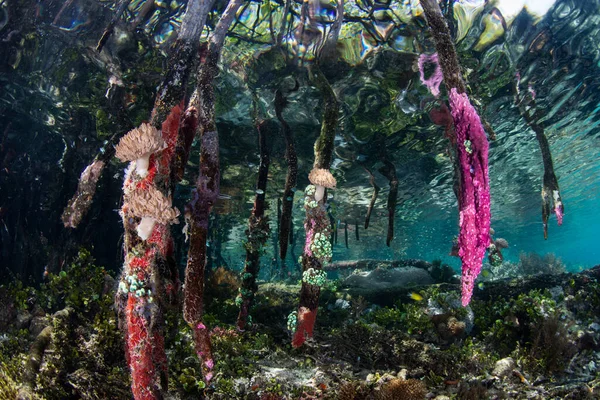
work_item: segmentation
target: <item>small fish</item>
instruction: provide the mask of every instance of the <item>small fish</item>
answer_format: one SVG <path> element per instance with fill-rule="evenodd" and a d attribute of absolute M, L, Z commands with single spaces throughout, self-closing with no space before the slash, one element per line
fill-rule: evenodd
<path fill-rule="evenodd" d="M 413 292 L 409 294 L 409 297 L 413 300 L 418 301 L 422 301 L 424 300 L 423 296 L 415 292 Z"/>
<path fill-rule="evenodd" d="M 256 192 L 256 194 L 260 195 L 264 194 L 264 191 L 262 189 L 258 189 L 254 192 Z"/>
<path fill-rule="evenodd" d="M 529 385 L 529 383 L 528 381 L 523 374 L 519 371 L 515 369 L 515 370 L 512 371 L 514 376 L 518 377 L 520 379 L 521 383 L 523 383 L 527 385 Z"/>
<path fill-rule="evenodd" d="M 481 273 L 481 275 L 485 278 L 487 278 L 494 274 L 493 273 L 492 271 L 488 269 L 484 269 Z"/>
<path fill-rule="evenodd" d="M 221 200 L 228 200 L 232 199 L 232 196 L 227 194 L 223 194 L 219 193 L 218 195 L 218 199 Z"/>
<path fill-rule="evenodd" d="M 477 286 L 479 290 L 484 290 L 485 288 L 485 284 L 483 282 L 479 282 Z"/>

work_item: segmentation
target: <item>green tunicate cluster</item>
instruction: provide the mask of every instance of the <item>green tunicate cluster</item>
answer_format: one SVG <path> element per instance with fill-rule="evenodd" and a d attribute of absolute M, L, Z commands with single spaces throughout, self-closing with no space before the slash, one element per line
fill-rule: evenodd
<path fill-rule="evenodd" d="M 490 264 L 495 267 L 498 267 L 502 265 L 502 259 L 499 254 L 496 250 L 496 246 L 492 243 L 488 248 L 489 253 L 490 251 L 491 257 Z"/>
<path fill-rule="evenodd" d="M 472 154 L 473 150 L 472 149 L 472 144 L 470 140 L 465 140 L 464 143 L 465 149 L 467 153 Z"/>
<path fill-rule="evenodd" d="M 310 248 L 313 253 L 314 257 L 318 258 L 321 261 L 329 261 L 332 256 L 332 248 L 331 243 L 328 237 L 322 233 L 318 232 L 314 235 Z"/>
<path fill-rule="evenodd" d="M 242 294 L 240 293 L 236 296 L 235 300 L 235 304 L 238 308 L 241 307 L 241 306 L 243 302 Z"/>
<path fill-rule="evenodd" d="M 136 275 L 129 275 L 125 277 L 125 281 L 121 281 L 119 284 L 119 291 L 126 293 L 134 293 L 136 297 L 140 298 L 141 297 L 147 296 L 150 303 L 153 303 L 152 290 L 144 288 L 144 282 L 139 280 Z"/>
<path fill-rule="evenodd" d="M 287 329 L 292 332 L 295 332 L 297 328 L 298 322 L 298 315 L 297 311 L 294 311 L 288 315 L 287 320 Z"/>
<path fill-rule="evenodd" d="M 319 202 L 315 201 L 312 197 L 306 196 L 304 202 L 304 206 L 308 208 L 313 208 L 317 207 L 318 203 Z"/>
<path fill-rule="evenodd" d="M 313 285 L 321 287 L 327 283 L 327 273 L 322 270 L 315 270 L 314 268 L 310 268 L 303 272 L 303 276 L 302 280 L 307 283 Z"/>
<path fill-rule="evenodd" d="M 316 187 L 313 185 L 308 185 L 305 190 L 305 195 L 308 196 L 314 196 L 314 195 L 316 191 Z"/>
<path fill-rule="evenodd" d="M 251 273 L 247 272 L 245 272 L 242 276 L 242 280 L 247 280 L 251 279 L 253 275 Z"/>
<path fill-rule="evenodd" d="M 245 299 L 253 296 L 253 294 L 252 290 L 242 287 L 239 288 L 239 293 L 238 297 L 240 297 L 243 299 Z M 236 302 L 237 304 L 237 300 L 236 298 Z"/>

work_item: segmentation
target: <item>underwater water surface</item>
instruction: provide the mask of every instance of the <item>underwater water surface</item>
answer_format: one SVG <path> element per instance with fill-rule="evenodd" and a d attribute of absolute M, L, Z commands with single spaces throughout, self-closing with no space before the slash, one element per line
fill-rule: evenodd
<path fill-rule="evenodd" d="M 383 0 L 216 0 L 0 0 L 0 308 L 0 399 L 157 398 L 344 399 L 482 398 L 592 398 L 598 396 L 600 349 L 598 278 L 600 209 L 600 1 L 568 0 Z M 336 184 L 321 197 L 313 170 L 328 170 Z M 426 7 L 437 9 L 450 44 L 440 45 L 437 25 Z M 459 113 L 456 98 L 464 92 L 468 105 Z M 439 90 L 426 83 L 437 75 Z"/>

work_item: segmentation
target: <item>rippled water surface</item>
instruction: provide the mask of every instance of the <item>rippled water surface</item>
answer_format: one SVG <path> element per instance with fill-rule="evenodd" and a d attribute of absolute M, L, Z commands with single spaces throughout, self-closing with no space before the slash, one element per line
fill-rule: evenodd
<path fill-rule="evenodd" d="M 76 233 L 65 232 L 59 217 L 80 173 L 106 139 L 148 118 L 156 88 L 166 65 L 166 52 L 176 37 L 185 7 L 185 1 L 132 0 L 103 52 L 94 49 L 116 6 L 115 1 L 97 0 L 40 1 L 0 0 L 0 124 L 2 139 L 1 203 L 2 259 L 12 271 L 40 275 L 53 253 L 49 248 L 60 243 L 92 243 L 101 261 L 116 268 L 121 230 L 117 213 L 123 165 L 115 163 L 102 180 L 98 197 L 85 228 Z M 571 269 L 599 264 L 600 256 L 597 229 L 600 225 L 600 170 L 599 85 L 600 1 L 500 1 L 496 6 L 479 0 L 442 1 L 443 11 L 449 18 L 471 97 L 497 135 L 490 145 L 490 174 L 492 201 L 492 228 L 511 245 L 504 256 L 515 261 L 520 252 L 556 253 Z M 452 188 L 454 174 L 443 129 L 433 123 L 429 112 L 440 104 L 420 82 L 416 64 L 419 54 L 435 52 L 418 0 L 383 1 L 357 0 L 344 3 L 344 20 L 337 47 L 339 62 L 324 70 L 342 106 L 332 169 L 339 181 L 331 201 L 331 213 L 338 227 L 338 243 L 334 248 L 334 259 L 414 257 L 459 264 L 449 253 L 458 228 L 457 204 Z M 312 34 L 302 38 L 295 33 L 302 2 L 290 1 L 293 18 L 280 36 L 286 56 L 267 56 L 280 31 L 283 3 L 276 1 L 248 2 L 242 8 L 227 40 L 217 84 L 217 112 L 221 142 L 223 200 L 217 205 L 219 237 L 225 259 L 233 266 L 242 265 L 244 252 L 241 242 L 252 205 L 259 159 L 251 100 L 256 94 L 262 118 L 276 118 L 273 104 L 275 89 L 287 90 L 290 103 L 283 114 L 295 134 L 299 157 L 299 190 L 304 189 L 313 160 L 313 143 L 319 133 L 322 111 L 319 91 L 308 83 L 307 70 L 321 51 L 319 38 L 329 33 L 336 14 L 336 1 L 311 2 Z M 551 216 L 548 240 L 544 240 L 541 219 L 542 160 L 536 137 L 515 106 L 514 80 L 517 73 L 521 75 L 521 89 L 535 91 L 536 104 L 550 145 L 565 207 L 564 224 L 559 227 Z M 283 136 L 268 138 L 272 161 L 267 193 L 272 221 L 276 221 L 277 198 L 282 194 L 286 168 Z M 395 238 L 386 248 L 388 179 L 378 172 L 386 160 L 394 165 L 400 185 L 395 217 Z M 368 169 L 381 189 L 367 231 L 363 223 L 372 192 Z M 303 212 L 300 195 L 295 197 L 294 222 L 301 243 Z M 176 202 L 183 206 L 191 187 L 185 185 L 176 192 Z M 218 2 L 205 29 L 211 30 L 224 4 Z M 349 237 L 348 249 L 343 242 L 346 225 Z M 270 244 L 264 260 L 274 255 Z M 299 256 L 301 244 L 291 251 Z M 191 171 L 186 182 L 195 181 Z M 297 77 L 299 90 L 292 91 Z"/>

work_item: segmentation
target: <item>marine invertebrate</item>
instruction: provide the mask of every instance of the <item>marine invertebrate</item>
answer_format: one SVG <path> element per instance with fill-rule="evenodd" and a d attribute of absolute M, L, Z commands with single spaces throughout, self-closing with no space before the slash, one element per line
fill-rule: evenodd
<path fill-rule="evenodd" d="M 459 249 L 458 254 L 462 261 L 462 302 L 465 307 L 470 301 L 475 280 L 481 270 L 483 257 L 490 242 L 490 199 L 488 169 L 488 144 L 486 136 L 477 113 L 464 93 L 459 94 L 456 89 L 452 87 L 449 98 L 451 111 L 454 121 L 457 145 L 456 150 L 460 174 L 459 179 L 459 221 L 460 231 L 458 239 Z"/>
<path fill-rule="evenodd" d="M 145 189 L 136 189 L 126 196 L 126 204 L 129 210 L 134 215 L 142 219 L 137 226 L 136 231 L 139 237 L 143 240 L 148 240 L 156 222 L 160 222 L 162 224 L 177 223 L 177 217 L 180 215 L 179 210 L 171 206 L 171 200 L 167 198 L 157 189 L 153 185 Z"/>
<path fill-rule="evenodd" d="M 143 178 L 147 176 L 150 160 L 150 155 L 165 148 L 165 143 L 160 133 L 155 127 L 148 123 L 142 123 L 139 127 L 132 130 L 123 136 L 115 148 L 115 156 L 122 161 L 135 161 L 135 169 L 137 174 Z"/>
<path fill-rule="evenodd" d="M 292 346 L 296 348 L 301 346 L 305 342 L 306 338 L 309 338 L 313 336 L 313 331 L 316 319 L 317 309 L 315 305 L 315 309 L 311 309 L 308 307 L 299 307 L 297 316 L 297 320 L 296 329 L 293 335 L 292 342 Z"/>
<path fill-rule="evenodd" d="M 479 116 L 466 95 L 466 86 L 461 74 L 457 56 L 449 29 L 437 2 L 433 0 L 422 0 L 421 4 L 434 39 L 445 84 L 448 90 L 451 113 L 454 124 L 454 136 L 451 141 L 455 148 L 457 177 L 459 181 L 457 195 L 459 207 L 459 221 L 460 231 L 458 239 L 459 253 L 462 263 L 462 303 L 465 307 L 470 301 L 475 280 L 481 270 L 483 257 L 490 242 L 490 200 L 488 170 L 488 142 Z"/>
<path fill-rule="evenodd" d="M 318 202 L 322 200 L 324 196 L 325 188 L 332 189 L 336 187 L 336 180 L 328 169 L 314 168 L 310 172 L 308 178 L 311 183 L 315 186 L 316 190 L 315 189 L 314 199 Z"/>
<path fill-rule="evenodd" d="M 315 270 L 314 268 L 310 268 L 303 272 L 302 281 L 312 285 L 315 285 L 320 287 L 324 286 L 327 281 L 327 273 L 322 270 Z"/>
<path fill-rule="evenodd" d="M 381 400 L 392 400 L 396 399 L 415 400 L 420 400 L 424 398 L 427 393 L 426 385 L 422 381 L 415 379 L 410 379 L 406 380 L 402 379 L 393 379 L 381 386 L 381 390 L 376 394 L 376 399 Z"/>
<path fill-rule="evenodd" d="M 424 54 L 420 54 L 418 61 L 418 67 L 420 75 L 420 80 L 422 84 L 426 86 L 433 96 L 438 97 L 440 93 L 439 87 L 443 80 L 443 76 L 438 60 L 438 55 L 439 54 L 435 53 L 430 55 Z M 430 74 L 429 78 L 425 78 L 425 67 L 426 63 L 434 64 L 435 68 L 433 72 Z"/>

